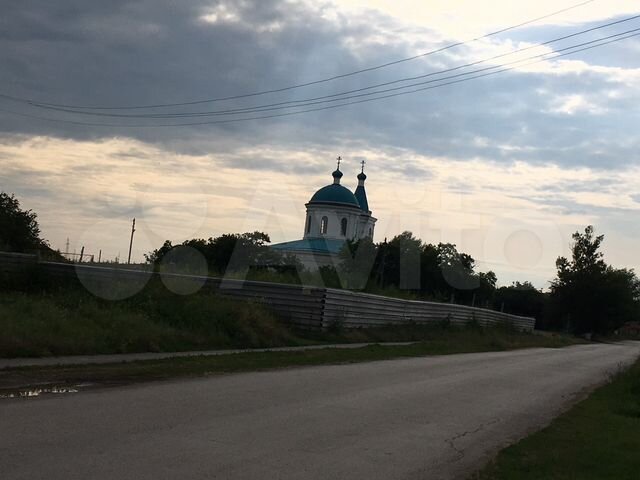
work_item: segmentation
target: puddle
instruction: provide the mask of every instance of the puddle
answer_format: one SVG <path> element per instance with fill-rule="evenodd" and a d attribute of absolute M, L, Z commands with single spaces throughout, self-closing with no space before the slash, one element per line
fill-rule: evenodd
<path fill-rule="evenodd" d="M 54 387 L 33 388 L 21 390 L 17 390 L 12 392 L 4 393 L 0 393 L 0 399 L 15 398 L 21 398 L 38 397 L 42 395 L 49 394 L 61 394 L 76 393 L 79 391 L 77 388 L 62 386 L 52 386 Z"/>

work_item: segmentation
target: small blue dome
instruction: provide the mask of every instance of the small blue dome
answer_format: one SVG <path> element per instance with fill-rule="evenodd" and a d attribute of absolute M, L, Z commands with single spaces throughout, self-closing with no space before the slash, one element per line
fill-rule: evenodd
<path fill-rule="evenodd" d="M 364 172 L 361 172 L 361 173 L 357 175 L 357 179 L 360 180 L 364 180 L 362 181 L 366 180 L 367 177 L 365 173 L 364 175 Z"/>
<path fill-rule="evenodd" d="M 342 204 L 355 207 L 360 208 L 358 201 L 355 196 L 351 191 L 339 184 L 331 184 L 333 185 L 328 185 L 318 190 L 312 197 L 309 202 L 310 204 L 319 203 Z"/>

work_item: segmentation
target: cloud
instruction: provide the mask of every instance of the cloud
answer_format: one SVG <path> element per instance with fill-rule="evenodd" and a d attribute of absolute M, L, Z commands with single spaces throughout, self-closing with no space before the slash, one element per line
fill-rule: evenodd
<path fill-rule="evenodd" d="M 67 2 L 62 6 L 45 2 L 15 3 L 6 8 L 6 31 L 0 38 L 1 80 L 9 96 L 80 105 L 140 105 L 213 98 L 310 81 L 422 52 L 455 40 L 447 30 L 409 25 L 400 11 L 388 8 L 351 10 L 328 3 L 259 1 L 174 3 L 136 0 L 115 2 L 110 9 L 97 2 Z M 591 65 L 588 61 L 554 61 L 535 67 L 412 95 L 296 116 L 240 123 L 169 128 L 129 127 L 136 124 L 180 123 L 181 119 L 150 120 L 70 114 L 38 109 L 4 99 L 0 103 L 0 109 L 55 119 L 47 121 L 1 113 L 0 130 L 8 134 L 50 135 L 81 140 L 119 136 L 155 143 L 175 152 L 233 151 L 239 145 L 294 145 L 316 151 L 333 143 L 339 150 L 352 142 L 399 147 L 423 154 L 452 156 L 460 159 L 480 156 L 506 162 L 517 160 L 595 165 L 602 159 L 571 148 L 585 141 L 602 141 L 616 156 L 606 161 L 625 164 L 632 160 L 631 128 L 619 128 L 631 114 L 628 103 L 636 98 L 640 69 L 628 57 L 618 66 Z M 452 66 L 531 43 L 513 42 L 508 35 L 332 83 L 261 97 L 171 109 L 176 113 L 232 108 L 320 96 Z M 514 31 L 515 37 L 534 30 L 528 42 L 539 41 L 561 33 L 557 27 L 532 27 Z M 579 118 L 585 129 L 575 130 L 575 117 L 596 114 L 619 122 L 603 131 L 597 120 Z M 119 124 L 123 127 L 101 127 L 65 123 L 61 121 Z M 115 115 L 140 113 L 135 111 L 102 111 Z M 630 52 L 631 44 L 616 47 L 621 52 Z M 201 117 L 194 120 L 215 121 L 222 117 Z"/>
<path fill-rule="evenodd" d="M 182 122 L 181 117 L 157 120 L 81 115 L 41 109 L 0 96 L 0 184 L 22 196 L 40 214 L 48 236 L 58 245 L 85 228 L 87 242 L 102 242 L 115 255 L 132 216 L 146 219 L 146 241 L 141 237 L 136 255 L 166 239 L 265 228 L 279 241 L 298 237 L 303 206 L 315 189 L 329 182 L 335 156 L 344 156 L 345 184 L 353 188 L 361 159 L 366 159 L 371 206 L 380 220 L 379 234 L 391 236 L 408 227 L 434 241 L 448 241 L 465 230 L 480 230 L 489 239 L 520 221 L 525 229 L 569 230 L 586 222 L 605 222 L 608 216 L 636 215 L 640 142 L 636 132 L 640 79 L 637 38 L 617 44 L 483 78 L 418 93 L 299 115 L 238 123 L 158 128 L 129 126 Z M 413 3 L 399 2 L 328 2 L 260 0 L 184 2 L 137 0 L 47 2 L 42 1 L 7 3 L 0 19 L 0 93 L 8 96 L 73 105 L 114 106 L 182 102 L 223 97 L 312 81 L 415 55 L 559 9 L 555 3 L 546 0 L 516 10 L 501 2 L 493 9 L 472 1 L 455 11 L 449 2 Z M 428 73 L 499 54 L 616 19 L 635 10 L 634 2 L 622 2 L 614 7 L 594 4 L 566 15 L 443 52 L 331 82 L 261 96 L 142 112 L 205 112 L 319 97 Z M 484 262 L 505 262 L 500 253 L 469 241 L 473 255 Z M 617 239 L 626 239 L 632 228 L 619 219 L 611 224 Z M 109 114 L 132 114 L 141 110 L 104 110 Z M 119 124 L 99 127 L 66 122 Z M 220 115 L 195 118 L 214 121 L 227 117 Z M 554 254 L 562 251 L 555 240 L 549 248 Z M 629 253 L 625 258 L 634 266 L 640 262 Z M 109 225 L 92 228 L 98 218 Z M 519 273 L 507 264 L 503 271 Z M 604 35 L 596 32 L 581 41 Z"/>

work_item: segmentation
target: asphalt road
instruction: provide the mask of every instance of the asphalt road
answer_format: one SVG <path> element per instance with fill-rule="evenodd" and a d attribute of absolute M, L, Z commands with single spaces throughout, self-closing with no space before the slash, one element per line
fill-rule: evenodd
<path fill-rule="evenodd" d="M 32 399 L 6 399 L 0 401 L 0 475 L 4 480 L 17 479 L 287 479 L 420 479 L 463 478 L 486 461 L 502 447 L 549 422 L 552 417 L 640 353 L 639 344 L 587 345 L 555 350 L 542 349 L 418 358 L 347 365 L 304 368 L 132 386 Z"/>

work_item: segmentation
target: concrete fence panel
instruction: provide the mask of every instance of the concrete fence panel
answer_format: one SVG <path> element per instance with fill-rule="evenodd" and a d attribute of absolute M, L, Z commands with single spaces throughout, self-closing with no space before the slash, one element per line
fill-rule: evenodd
<path fill-rule="evenodd" d="M 352 328 L 410 323 L 423 324 L 432 324 L 440 322 L 449 322 L 454 325 L 464 325 L 474 322 L 484 326 L 508 324 L 520 330 L 529 331 L 533 330 L 535 325 L 535 319 L 530 317 L 523 317 L 485 309 L 446 303 L 407 300 L 327 288 L 323 316 L 323 327 L 338 323 L 347 328 Z"/>
<path fill-rule="evenodd" d="M 301 328 L 314 329 L 326 329 L 336 324 L 347 328 L 362 328 L 406 324 L 434 324 L 440 322 L 449 322 L 454 325 L 463 325 L 474 322 L 484 326 L 506 324 L 523 331 L 533 331 L 535 324 L 535 318 L 517 316 L 491 310 L 447 303 L 407 300 L 349 291 L 308 286 L 162 273 L 163 280 L 188 280 L 199 284 L 199 288 L 229 297 L 251 301 L 264 305 L 275 313 L 281 320 Z M 150 269 L 130 268 L 125 265 L 110 267 L 37 261 L 37 256 L 0 252 L 0 275 L 11 277 L 36 269 L 55 278 L 66 279 L 77 279 L 90 291 L 100 297 L 115 300 L 133 295 L 142 289 L 152 277 L 160 275 Z"/>

